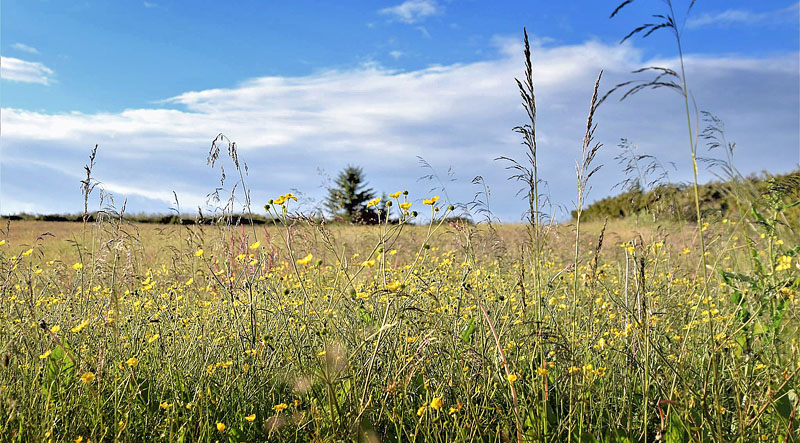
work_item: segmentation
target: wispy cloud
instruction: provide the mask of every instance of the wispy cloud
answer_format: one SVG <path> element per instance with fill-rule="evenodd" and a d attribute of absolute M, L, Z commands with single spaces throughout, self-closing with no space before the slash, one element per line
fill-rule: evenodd
<path fill-rule="evenodd" d="M 389 55 L 396 60 L 404 56 L 405 54 L 403 51 L 395 50 L 389 52 Z"/>
<path fill-rule="evenodd" d="M 13 44 L 12 47 L 14 49 L 31 54 L 39 54 L 39 51 L 34 47 L 27 45 L 18 42 Z"/>
<path fill-rule="evenodd" d="M 525 120 L 513 78 L 523 71 L 518 39 L 497 39 L 499 50 L 495 59 L 402 72 L 371 64 L 299 77 L 259 77 L 232 87 L 186 92 L 166 100 L 173 108 L 130 109 L 117 113 L 46 113 L 5 107 L 0 115 L 3 132 L 3 185 L 0 190 L 1 211 L 73 212 L 83 207 L 77 183 L 89 149 L 97 142 L 101 145 L 95 176 L 120 198 L 129 197 L 129 211 L 168 211 L 173 189 L 187 210 L 203 204 L 206 194 L 219 184 L 217 173 L 205 165 L 210 140 L 220 131 L 238 142 L 240 159 L 249 165 L 248 183 L 253 201 L 262 203 L 289 190 L 304 191 L 309 210 L 325 195 L 318 167 L 333 175 L 349 162 L 363 166 L 372 187 L 380 191 L 409 190 L 414 198 L 430 196 L 432 184 L 416 180 L 426 172 L 419 170 L 416 155 L 443 171 L 452 166 L 459 180 L 448 184 L 447 194 L 453 202 L 469 202 L 476 192 L 470 178 L 481 174 L 492 189 L 492 211 L 506 221 L 518 220 L 524 205 L 515 196 L 516 184 L 507 181 L 503 165 L 493 160 L 501 155 L 522 157 L 518 136 L 509 129 Z M 796 165 L 800 140 L 796 127 L 800 116 L 798 55 L 794 53 L 764 58 L 688 56 L 687 65 L 699 107 L 719 114 L 729 129 L 728 138 L 737 142 L 743 172 L 783 171 Z M 574 188 L 573 163 L 581 143 L 591 88 L 598 71 L 605 67 L 604 88 L 630 78 L 630 70 L 654 64 L 676 67 L 677 60 L 646 60 L 635 47 L 588 42 L 576 45 L 534 47 L 534 79 L 537 89 L 540 169 L 552 201 L 569 208 Z M 664 163 L 674 161 L 685 171 L 692 171 L 685 150 L 675 149 L 685 144 L 679 97 L 655 90 L 623 102 L 607 101 L 596 113 L 597 140 L 606 144 L 597 160 L 607 164 L 593 179 L 592 199 L 607 195 L 622 176 L 614 162 L 616 140 L 625 136 Z M 684 181 L 690 175 L 677 172 L 670 178 Z M 20 202 L 36 202 L 35 208 Z"/>
<path fill-rule="evenodd" d="M 800 3 L 796 3 L 792 5 L 781 9 L 762 12 L 756 12 L 747 10 L 735 9 L 730 9 L 715 13 L 706 13 L 690 18 L 687 22 L 687 26 L 691 28 L 696 28 L 706 26 L 754 25 L 759 25 L 789 22 L 796 22 L 800 8 Z"/>
<path fill-rule="evenodd" d="M 144 7 L 149 8 L 154 8 L 158 6 L 158 4 L 154 2 L 152 2 L 144 1 L 143 3 Z"/>
<path fill-rule="evenodd" d="M 30 83 L 35 83 L 45 85 L 49 85 L 54 74 L 52 70 L 41 63 L 37 62 L 32 62 L 10 57 L 0 57 L 0 78 L 10 81 Z"/>
<path fill-rule="evenodd" d="M 431 38 L 431 35 L 427 28 L 423 26 L 416 26 L 415 29 L 417 30 L 421 33 L 423 37 L 427 38 Z"/>
<path fill-rule="evenodd" d="M 411 24 L 417 23 L 422 21 L 426 18 L 441 12 L 441 7 L 437 4 L 436 0 L 408 0 L 398 5 L 382 9 L 378 13 L 391 16 L 396 20 L 406 23 Z"/>

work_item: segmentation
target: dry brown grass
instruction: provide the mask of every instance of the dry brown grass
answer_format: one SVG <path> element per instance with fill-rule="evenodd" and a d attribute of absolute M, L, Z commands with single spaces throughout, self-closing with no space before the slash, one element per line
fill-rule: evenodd
<path fill-rule="evenodd" d="M 120 227 L 126 236 L 137 240 L 145 256 L 154 258 L 168 254 L 176 248 L 186 247 L 191 238 L 202 236 L 209 242 L 216 242 L 224 238 L 228 241 L 238 241 L 243 238 L 250 242 L 258 240 L 265 244 L 281 240 L 282 228 L 259 226 L 254 228 L 244 227 L 235 227 L 229 230 L 206 226 L 163 225 L 148 223 L 125 223 Z M 36 248 L 46 257 L 58 257 L 63 261 L 77 260 L 78 254 L 75 243 L 83 243 L 84 224 L 77 222 L 15 221 L 2 220 L 3 234 L 10 246 L 23 251 L 29 248 Z M 675 222 L 655 223 L 643 217 L 618 220 L 609 220 L 602 248 L 607 252 L 619 248 L 619 244 L 641 236 L 645 243 L 666 238 L 676 247 L 691 247 L 696 239 L 696 229 Z M 494 234 L 485 226 L 479 226 L 480 236 L 476 239 L 483 250 L 502 254 L 501 249 L 516 251 L 527 239 L 526 226 L 519 224 L 494 225 Z M 378 235 L 376 228 L 368 226 L 334 225 L 329 227 L 331 234 L 351 251 L 362 251 L 373 244 Z M 574 242 L 574 223 L 554 225 L 547 235 L 547 244 L 556 251 L 565 250 Z M 298 228 L 296 241 L 300 249 L 312 252 L 317 256 L 324 254 L 324 242 L 316 231 Z M 459 249 L 459 239 L 454 224 L 437 234 L 431 246 L 443 250 Z M 588 222 L 581 225 L 582 249 L 590 250 L 595 249 L 603 222 Z M 406 247 L 424 238 L 426 228 L 421 226 L 409 226 L 393 248 L 403 252 L 414 249 Z M 86 225 L 87 231 L 93 228 L 91 223 Z M 102 249 L 102 242 L 95 247 Z"/>

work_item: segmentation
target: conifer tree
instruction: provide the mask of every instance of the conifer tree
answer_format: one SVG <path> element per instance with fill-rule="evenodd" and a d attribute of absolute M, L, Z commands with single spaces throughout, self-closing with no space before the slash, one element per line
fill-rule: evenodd
<path fill-rule="evenodd" d="M 366 207 L 367 202 L 375 197 L 374 191 L 367 186 L 362 168 L 353 165 L 349 165 L 340 172 L 334 182 L 334 186 L 328 189 L 328 196 L 325 202 L 325 207 L 333 219 L 354 223 L 370 223 L 375 217 L 374 211 Z"/>

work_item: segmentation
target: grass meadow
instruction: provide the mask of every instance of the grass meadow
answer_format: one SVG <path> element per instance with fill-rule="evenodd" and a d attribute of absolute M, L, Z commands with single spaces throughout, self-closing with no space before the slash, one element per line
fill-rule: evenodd
<path fill-rule="evenodd" d="M 502 159 L 522 188 L 527 210 L 522 224 L 470 223 L 436 195 L 411 195 L 398 188 L 380 203 L 376 225 L 332 224 L 299 212 L 293 193 L 272 197 L 266 206 L 268 223 L 235 222 L 233 204 L 204 223 L 138 224 L 109 209 L 88 216 L 96 149 L 85 170 L 83 222 L 2 220 L 0 251 L 0 440 L 20 442 L 229 442 L 356 441 L 360 442 L 543 441 L 604 442 L 798 441 L 798 403 L 800 360 L 800 236 L 798 232 L 799 173 L 762 180 L 758 187 L 738 174 L 730 161 L 716 163 L 725 173 L 726 210 L 709 210 L 699 192 L 697 144 L 720 134 L 698 130 L 683 65 L 679 30 L 669 0 L 667 13 L 625 37 L 660 30 L 675 32 L 681 71 L 654 67 L 637 74 L 655 73 L 655 80 L 628 82 L 611 89 L 632 92 L 661 87 L 677 91 L 686 106 L 693 183 L 683 187 L 681 216 L 670 216 L 670 201 L 642 202 L 643 210 L 623 218 L 583 218 L 591 176 L 596 170 L 593 116 L 607 95 L 599 94 L 602 73 L 595 82 L 582 146 L 576 149 L 576 205 L 571 222 L 558 223 L 546 217 L 536 139 L 536 110 L 530 49 L 525 35 L 526 71 L 517 83 L 528 121 L 516 128 L 524 144 L 523 160 Z M 235 167 L 230 180 L 238 180 L 230 198 L 248 212 L 251 202 L 235 145 L 221 135 L 212 143 L 209 164 L 228 154 Z M 629 158 L 625 173 L 639 174 L 638 186 L 648 183 L 636 157 Z"/>
<path fill-rule="evenodd" d="M 113 218 L 86 223 L 13 222 L 5 228 L 0 260 L 3 282 L 1 398 L 4 441 L 480 441 L 541 440 L 619 441 L 796 440 L 798 290 L 797 235 L 784 225 L 771 232 L 743 217 L 698 227 L 696 223 L 655 223 L 647 217 L 584 225 L 576 268 L 573 255 L 575 224 L 553 225 L 543 234 L 537 279 L 530 254 L 521 253 L 530 243 L 528 226 L 478 226 L 434 217 L 430 225 L 329 226 L 290 215 L 292 199 L 279 206 L 274 226 L 140 225 Z M 708 282 L 703 282 L 698 236 L 706 235 Z"/>

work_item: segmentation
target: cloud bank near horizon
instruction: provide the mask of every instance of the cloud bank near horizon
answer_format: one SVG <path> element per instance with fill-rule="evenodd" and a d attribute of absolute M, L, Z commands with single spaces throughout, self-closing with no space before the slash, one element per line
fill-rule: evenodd
<path fill-rule="evenodd" d="M 83 208 L 78 185 L 88 153 L 95 144 L 100 144 L 95 175 L 119 206 L 125 197 L 131 212 L 166 212 L 174 205 L 173 190 L 186 213 L 206 206 L 207 195 L 219 185 L 218 172 L 205 165 L 211 139 L 221 132 L 238 143 L 240 158 L 248 164 L 247 183 L 256 207 L 289 190 L 301 191 L 306 211 L 319 207 L 328 178 L 349 163 L 363 166 L 372 187 L 379 193 L 407 189 L 420 201 L 431 193 L 444 194 L 453 202 L 469 202 L 478 190 L 471 179 L 480 174 L 491 188 L 490 210 L 505 222 L 519 221 L 525 204 L 515 195 L 519 185 L 506 180 L 508 173 L 497 157 L 525 158 L 519 137 L 510 128 L 525 121 L 513 77 L 522 75 L 522 46 L 514 39 L 498 38 L 496 58 L 479 62 L 430 67 L 414 71 L 394 71 L 372 63 L 345 70 L 329 70 L 302 77 L 258 77 L 232 87 L 184 92 L 148 107 L 115 113 L 47 113 L 11 108 L 2 108 L 3 145 L 0 213 L 27 212 L 41 213 L 76 212 Z M 785 172 L 796 168 L 800 160 L 798 126 L 800 117 L 798 53 L 789 53 L 760 58 L 688 56 L 687 77 L 699 109 L 710 111 L 725 121 L 728 139 L 737 141 L 736 164 L 745 174 L 760 171 Z M 644 60 L 634 45 L 608 45 L 591 40 L 580 45 L 538 45 L 533 49 L 541 172 L 557 217 L 572 209 L 575 185 L 574 164 L 579 154 L 593 82 L 601 68 L 605 70 L 601 90 L 631 78 L 631 70 L 650 65 L 676 66 L 676 60 Z M 619 138 L 627 138 L 664 163 L 675 162 L 678 170 L 669 170 L 673 182 L 689 179 L 687 132 L 681 96 L 667 91 L 646 91 L 620 104 L 612 98 L 598 110 L 596 140 L 605 144 L 597 161 L 606 165 L 593 179 L 590 200 L 612 194 L 614 185 L 624 178 L 615 160 Z M 434 167 L 442 183 L 417 179 L 431 172 L 420 167 L 419 156 Z M 233 184 L 231 167 L 226 165 L 228 187 Z"/>

